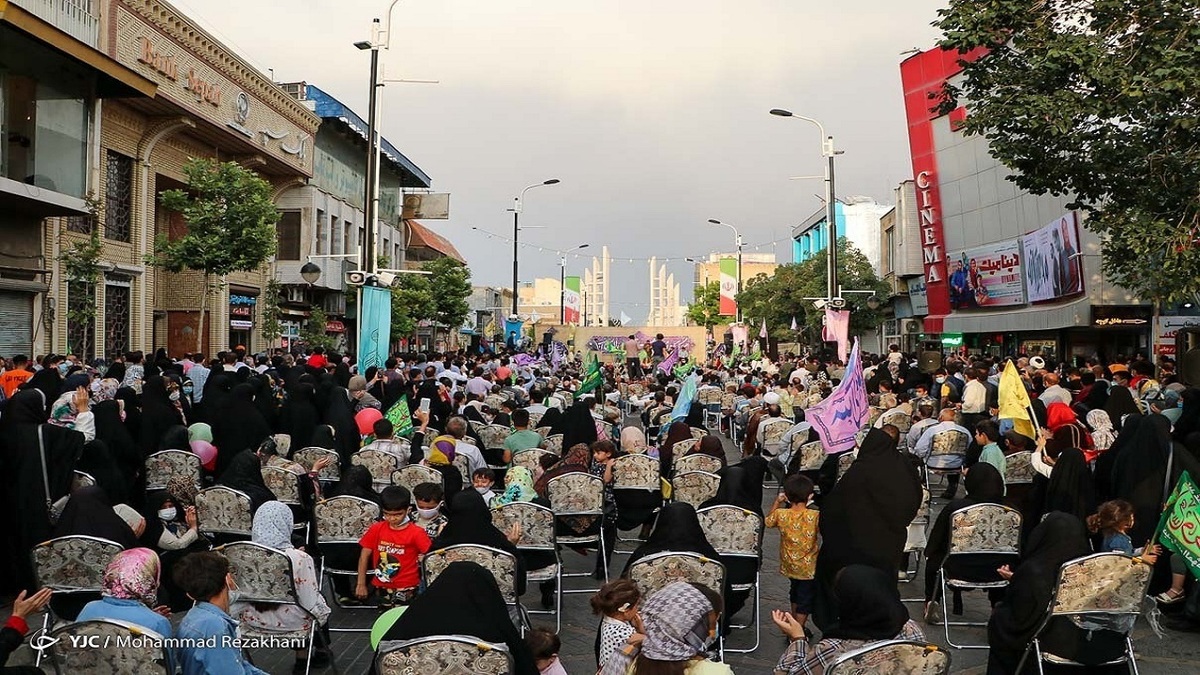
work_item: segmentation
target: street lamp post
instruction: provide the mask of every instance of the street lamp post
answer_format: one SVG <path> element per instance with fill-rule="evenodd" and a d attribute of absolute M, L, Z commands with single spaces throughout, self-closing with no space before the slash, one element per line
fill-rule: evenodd
<path fill-rule="evenodd" d="M 742 262 L 743 240 L 741 235 L 737 228 L 731 224 L 715 219 L 709 219 L 708 222 L 712 224 L 726 226 L 734 231 L 737 251 L 736 280 L 736 290 L 739 295 L 742 291 Z M 736 310 L 735 320 L 740 323 L 742 319 L 742 311 L 740 303 L 735 302 Z"/>
<path fill-rule="evenodd" d="M 560 179 L 550 179 L 539 183 L 528 186 L 522 190 L 519 196 L 514 198 L 513 217 L 513 263 L 512 286 L 513 291 L 512 308 L 512 314 L 516 315 L 518 311 L 519 248 L 519 216 L 522 210 L 524 195 L 528 190 L 542 186 L 558 184 Z"/>
<path fill-rule="evenodd" d="M 565 301 L 566 297 L 565 292 L 565 274 L 566 258 L 567 254 L 589 247 L 589 244 L 585 243 L 562 252 L 560 258 L 560 325 L 565 325 Z"/>
<path fill-rule="evenodd" d="M 814 124 L 819 130 L 822 140 L 822 154 L 827 160 L 825 171 L 827 236 L 827 301 L 841 298 L 838 282 L 837 261 L 837 239 L 835 185 L 835 157 L 837 153 L 834 148 L 834 140 L 831 135 L 827 135 L 821 123 L 812 118 L 795 114 L 785 109 L 771 109 L 770 114 L 782 117 L 794 118 Z"/>

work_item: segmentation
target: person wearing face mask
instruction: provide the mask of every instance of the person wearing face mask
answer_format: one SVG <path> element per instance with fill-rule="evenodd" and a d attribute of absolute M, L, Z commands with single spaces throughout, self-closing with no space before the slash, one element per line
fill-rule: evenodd
<path fill-rule="evenodd" d="M 413 521 L 417 526 L 425 530 L 431 539 L 438 536 L 447 523 L 447 519 L 441 508 L 444 497 L 444 491 L 441 485 L 437 483 L 428 482 L 415 485 L 412 492 L 415 503 L 412 515 Z"/>
<path fill-rule="evenodd" d="M 252 675 L 269 675 L 250 663 L 241 649 L 235 646 L 237 622 L 229 615 L 230 605 L 237 600 L 236 584 L 231 574 L 228 560 L 217 552 L 199 552 L 189 554 L 175 567 L 173 579 L 196 603 L 183 618 L 177 634 L 182 646 L 177 654 L 184 675 L 206 675 L 213 673 Z"/>
<path fill-rule="evenodd" d="M 645 601 L 640 611 L 645 632 L 644 636 L 635 634 L 617 651 L 612 654 L 599 672 L 599 675 L 634 675 L 638 673 L 682 673 L 686 675 L 732 675 L 733 671 L 728 665 L 707 660 L 707 650 L 716 641 L 717 619 L 723 608 L 722 595 L 698 583 L 678 581 L 659 589 Z"/>

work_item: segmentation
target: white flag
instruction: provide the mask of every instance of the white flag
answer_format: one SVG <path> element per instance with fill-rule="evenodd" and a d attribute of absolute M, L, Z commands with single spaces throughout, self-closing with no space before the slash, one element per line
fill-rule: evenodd
<path fill-rule="evenodd" d="M 796 331 L 797 329 L 797 323 L 795 317 L 793 316 L 792 318 L 790 330 L 792 331 Z"/>
<path fill-rule="evenodd" d="M 762 325 L 760 330 L 759 337 L 764 339 L 768 337 L 768 333 L 765 317 L 762 322 Z"/>
<path fill-rule="evenodd" d="M 621 326 L 625 326 L 630 324 L 632 320 L 623 310 L 620 315 Z"/>

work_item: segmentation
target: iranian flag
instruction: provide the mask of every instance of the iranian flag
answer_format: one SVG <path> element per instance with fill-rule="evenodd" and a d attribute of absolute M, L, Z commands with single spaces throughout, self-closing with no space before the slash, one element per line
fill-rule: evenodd
<path fill-rule="evenodd" d="M 737 312 L 737 306 L 735 298 L 737 293 L 737 258 L 724 258 L 719 261 L 720 279 L 720 304 L 719 315 L 724 316 L 735 316 Z"/>
<path fill-rule="evenodd" d="M 579 276 L 569 276 L 565 278 L 563 299 L 564 305 L 564 322 L 567 324 L 579 324 L 581 316 L 581 281 Z"/>

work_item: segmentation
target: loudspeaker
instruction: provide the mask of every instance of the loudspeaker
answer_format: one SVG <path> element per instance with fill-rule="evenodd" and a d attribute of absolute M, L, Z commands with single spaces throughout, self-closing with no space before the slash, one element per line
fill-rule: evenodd
<path fill-rule="evenodd" d="M 1200 327 L 1191 326 L 1178 329 L 1176 336 L 1176 348 L 1177 370 L 1180 381 L 1184 384 L 1193 386 L 1200 385 Z"/>
<path fill-rule="evenodd" d="M 942 366 L 943 358 L 941 352 L 937 351 L 923 351 L 920 355 L 918 363 L 919 370 L 923 373 L 929 374 L 934 372 Z"/>

